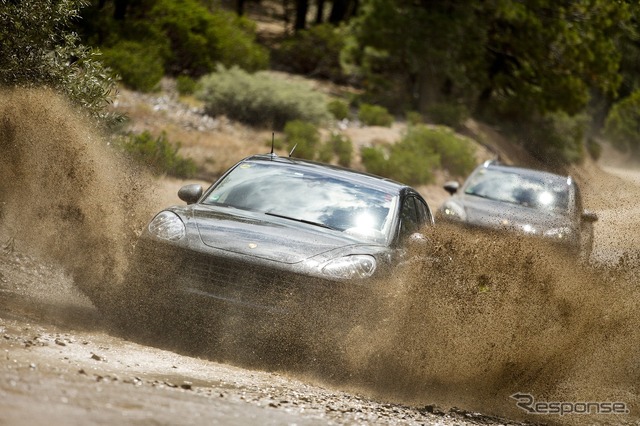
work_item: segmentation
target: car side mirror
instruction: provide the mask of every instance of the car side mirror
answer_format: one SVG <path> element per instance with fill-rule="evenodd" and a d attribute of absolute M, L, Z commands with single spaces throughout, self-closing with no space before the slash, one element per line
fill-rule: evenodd
<path fill-rule="evenodd" d="M 178 193 L 178 197 L 182 200 L 189 204 L 194 204 L 199 200 L 203 193 L 203 187 L 199 184 L 190 184 L 184 186 L 179 189 Z"/>
<path fill-rule="evenodd" d="M 585 222 L 592 223 L 597 221 L 598 217 L 596 213 L 586 210 L 584 210 L 581 215 L 581 220 Z"/>
<path fill-rule="evenodd" d="M 452 195 L 456 193 L 458 190 L 460 186 L 458 182 L 454 181 L 449 181 L 444 184 L 443 187 L 446 191 Z"/>

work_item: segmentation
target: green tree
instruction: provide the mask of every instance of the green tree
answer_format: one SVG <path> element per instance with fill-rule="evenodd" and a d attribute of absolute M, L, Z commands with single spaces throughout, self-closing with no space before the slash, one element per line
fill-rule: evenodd
<path fill-rule="evenodd" d="M 611 2 L 607 0 L 502 0 L 489 9 L 489 20 L 486 50 L 487 54 L 487 79 L 480 98 L 482 104 L 507 117 L 524 117 L 561 111 L 573 115 L 584 109 L 588 102 L 591 89 L 597 89 L 607 93 L 614 93 L 621 82 L 618 70 L 621 57 L 619 42 L 624 33 L 624 27 L 631 17 L 627 5 L 621 2 Z"/>
<path fill-rule="evenodd" d="M 254 71 L 267 68 L 269 61 L 268 51 L 256 42 L 256 26 L 253 21 L 217 7 L 210 9 L 198 0 L 136 0 L 126 1 L 125 12 L 120 19 L 114 19 L 116 2 L 93 0 L 90 6 L 82 10 L 87 23 L 80 27 L 83 35 L 89 42 L 104 48 L 113 48 L 127 42 L 135 42 L 147 47 L 147 61 L 163 64 L 165 73 L 173 76 L 186 75 L 193 77 L 199 77 L 214 70 L 217 64 L 222 64 L 228 67 L 236 66 L 249 71 Z M 121 69 L 121 74 L 132 75 L 137 71 Z M 155 55 L 156 59 L 150 58 Z"/>
<path fill-rule="evenodd" d="M 357 76 L 368 93 L 370 102 L 381 103 L 394 111 L 416 110 L 424 113 L 429 105 L 448 99 L 465 99 L 470 104 L 477 95 L 477 87 L 483 84 L 483 64 L 487 24 L 478 18 L 484 3 L 470 1 L 442 2 L 415 2 L 407 0 L 362 0 L 358 16 L 350 21 L 350 33 L 343 56 L 349 72 Z"/>
<path fill-rule="evenodd" d="M 273 52 L 272 57 L 274 64 L 280 69 L 317 78 L 325 78 L 337 82 L 345 82 L 347 78 L 343 77 L 340 59 L 340 55 L 344 45 L 344 33 L 343 28 L 336 28 L 327 23 L 314 26 L 307 30 L 299 30 L 292 36 L 282 41 L 278 49 Z"/>
<path fill-rule="evenodd" d="M 82 45 L 78 36 L 71 28 L 75 20 L 79 19 L 79 10 L 84 3 L 80 0 L 53 1 L 49 0 L 28 0 L 20 1 L 0 0 L 0 85 L 9 87 L 20 86 L 47 86 L 65 95 L 91 115 L 104 118 L 108 117 L 105 109 L 113 93 L 115 82 L 109 70 L 100 63 L 98 51 Z"/>
<path fill-rule="evenodd" d="M 184 72 L 192 76 L 201 76 L 213 70 L 218 63 L 227 67 L 238 66 L 251 72 L 268 67 L 268 54 L 266 50 L 255 43 L 255 23 L 232 12 L 220 10 L 210 12 L 196 0 L 157 0 L 156 5 L 150 10 L 148 18 L 151 22 L 168 40 L 171 47 L 169 56 L 166 60 L 167 71 L 174 76 Z"/>
<path fill-rule="evenodd" d="M 363 0 L 360 15 L 351 22 L 352 35 L 347 57 L 360 73 L 368 90 L 382 92 L 393 88 L 402 90 L 405 99 L 415 99 L 414 109 L 423 112 L 434 102 L 463 100 L 473 112 L 476 102 L 506 117 L 561 111 L 574 114 L 586 106 L 591 88 L 597 88 L 606 92 L 614 92 L 620 81 L 617 71 L 620 58 L 618 43 L 631 16 L 627 3 L 604 0 L 498 0 L 483 2 L 468 0 L 453 2 L 413 2 L 406 0 Z"/>
<path fill-rule="evenodd" d="M 630 1 L 586 0 L 504 0 L 443 2 L 398 0 L 363 0 L 359 16 L 350 23 L 352 36 L 347 42 L 344 57 L 360 78 L 368 96 L 391 107 L 418 111 L 428 116 L 433 105 L 465 106 L 470 113 L 505 122 L 525 122 L 548 121 L 550 114 L 565 113 L 572 117 L 586 108 L 592 93 L 599 92 L 607 96 L 614 96 L 621 81 L 619 70 L 622 56 L 621 45 L 628 38 L 638 13 L 638 6 Z M 545 156 L 552 151 L 529 144 L 531 148 Z"/>

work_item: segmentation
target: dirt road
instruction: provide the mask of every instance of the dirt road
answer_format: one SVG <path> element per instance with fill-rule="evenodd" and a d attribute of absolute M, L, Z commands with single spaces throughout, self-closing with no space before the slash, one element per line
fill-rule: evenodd
<path fill-rule="evenodd" d="M 0 253 L 0 425 L 167 424 L 184 425 L 237 424 L 435 424 L 440 425 L 491 424 L 509 424 L 504 421 L 459 410 L 444 412 L 427 405 L 409 407 L 322 385 L 319 378 L 296 378 L 272 372 L 250 370 L 223 363 L 200 359 L 127 340 L 114 332 L 87 299 L 75 289 L 70 279 L 58 267 L 20 253 L 20 242 L 7 245 L 6 241 Z"/>
<path fill-rule="evenodd" d="M 196 334 L 179 347 L 168 346 L 112 326 L 83 294 L 98 295 L 120 281 L 136 232 L 153 211 L 171 202 L 165 192 L 174 193 L 180 182 L 170 181 L 158 187 L 107 148 L 93 127 L 54 94 L 28 90 L 3 93 L 0 99 L 0 244 L 0 425 L 169 424 L 515 424 L 522 420 L 568 424 L 599 423 L 619 424 L 640 422 L 640 367 L 637 348 L 640 343 L 640 261 L 637 248 L 639 187 L 633 173 L 617 168 L 606 173 L 592 164 L 577 170 L 589 208 L 601 215 L 596 227 L 594 265 L 579 265 L 529 241 L 496 240 L 480 235 L 433 232 L 433 251 L 449 261 L 418 266 L 383 283 L 372 306 L 380 321 L 353 328 L 347 335 L 349 350 L 343 364 L 329 358 L 312 360 L 324 369 L 269 361 L 256 368 L 251 347 L 222 356 L 197 358 L 190 349 L 201 346 Z M 531 394 L 537 401 L 592 402 L 619 402 L 629 411 L 619 415 L 530 415 L 516 406 L 513 394 Z"/>
<path fill-rule="evenodd" d="M 172 351 L 139 343 L 115 332 L 84 295 L 79 292 L 61 267 L 24 253 L 21 242 L 3 235 L 0 257 L 0 424 L 14 425 L 126 424 L 389 424 L 517 424 L 503 419 L 452 409 L 441 410 L 429 400 L 420 405 L 404 405 L 366 395 L 355 390 L 323 384 L 320 377 L 290 377 L 282 373 L 249 370 L 227 363 L 195 358 Z M 623 229 L 631 223 L 629 215 L 621 216 L 615 205 L 608 209 L 603 206 L 598 210 L 602 222 L 624 230 L 619 234 L 610 229 L 597 233 L 596 257 L 609 258 L 633 244 L 634 237 Z M 608 170 L 621 178 L 619 185 L 626 185 L 626 194 L 635 194 L 638 174 L 621 169 Z M 169 182 L 167 186 L 173 190 L 176 182 Z"/>

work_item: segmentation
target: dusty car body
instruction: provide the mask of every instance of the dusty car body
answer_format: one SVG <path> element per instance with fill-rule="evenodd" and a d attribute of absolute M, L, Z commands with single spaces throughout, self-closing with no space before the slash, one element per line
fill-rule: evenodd
<path fill-rule="evenodd" d="M 509 232 L 516 234 L 542 238 L 566 249 L 571 254 L 588 260 L 593 246 L 593 223 L 598 219 L 595 213 L 584 210 L 578 184 L 569 176 L 563 176 L 539 170 L 503 165 L 489 160 L 476 168 L 461 186 L 456 182 L 447 182 L 443 187 L 452 195 L 439 209 L 437 215 L 438 219 L 475 228 Z"/>
<path fill-rule="evenodd" d="M 166 307 L 180 305 L 186 300 L 193 306 L 213 314 L 239 310 L 271 315 L 285 314 L 293 309 L 304 312 L 308 309 L 342 305 L 347 310 L 345 293 L 356 297 L 366 291 L 370 282 L 388 273 L 407 256 L 405 240 L 420 238 L 419 229 L 433 224 L 433 215 L 423 197 L 410 187 L 386 179 L 342 168 L 270 154 L 249 157 L 239 162 L 205 191 L 200 185 L 188 185 L 179 190 L 179 196 L 188 205 L 173 206 L 158 213 L 145 228 L 137 243 L 130 282 L 136 298 L 146 304 Z"/>

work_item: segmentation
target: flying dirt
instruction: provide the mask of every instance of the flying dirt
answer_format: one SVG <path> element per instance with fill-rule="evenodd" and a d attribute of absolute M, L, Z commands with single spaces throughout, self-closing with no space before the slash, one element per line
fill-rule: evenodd
<path fill-rule="evenodd" d="M 630 423 L 640 421 L 638 384 L 640 376 L 637 348 L 640 343 L 640 260 L 634 248 L 639 221 L 632 214 L 619 216 L 622 211 L 633 211 L 640 189 L 632 183 L 602 172 L 594 173 L 596 179 L 587 183 L 587 206 L 602 215 L 596 227 L 596 247 L 591 264 L 580 264 L 543 243 L 514 237 L 497 238 L 483 233 L 464 232 L 443 226 L 425 231 L 432 244 L 415 248 L 417 257 L 426 260 L 401 270 L 390 279 L 376 285 L 370 298 L 363 298 L 352 307 L 361 317 L 358 326 L 337 330 L 343 351 L 337 354 L 316 349 L 327 342 L 310 332 L 301 346 L 311 351 L 296 359 L 258 346 L 239 321 L 227 323 L 226 335 L 245 338 L 220 340 L 215 351 L 201 338 L 190 336 L 163 348 L 263 371 L 274 371 L 306 381 L 406 407 L 455 407 L 509 419 L 570 424 L 589 422 Z M 106 138 L 62 99 L 48 91 L 16 90 L 0 92 L 0 239 L 6 252 L 13 246 L 58 268 L 97 308 L 102 319 L 116 312 L 118 328 L 105 325 L 111 334 L 136 341 L 136 335 L 127 328 L 127 310 L 119 311 L 121 291 L 137 233 L 156 209 L 153 201 L 157 182 L 118 155 Z M 588 414 L 535 413 L 521 408 L 528 395 L 538 401 L 572 404 L 593 402 Z M 11 297 L 0 299 L 0 319 L 17 313 Z M 265 332 L 280 346 L 287 347 L 287 336 L 269 329 Z M 54 286 L 44 291 L 50 299 L 63 298 Z M 615 410 L 595 412 L 605 406 L 594 403 L 618 404 Z M 138 343 L 161 346 L 159 341 L 137 339 Z M 5 318 L 5 336 L 14 329 Z M 275 423 L 290 421 L 284 418 L 274 419 Z"/>

